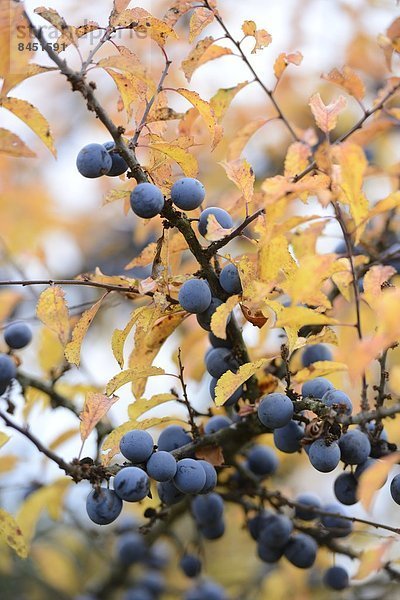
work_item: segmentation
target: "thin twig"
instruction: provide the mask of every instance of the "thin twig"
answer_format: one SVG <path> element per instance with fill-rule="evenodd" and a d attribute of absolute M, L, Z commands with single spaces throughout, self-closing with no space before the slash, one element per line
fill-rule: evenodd
<path fill-rule="evenodd" d="M 132 139 L 131 145 L 134 149 L 137 146 L 139 138 L 143 128 L 147 124 L 147 120 L 151 109 L 158 95 L 162 90 L 164 82 L 168 74 L 169 69 L 172 62 L 168 57 L 164 49 L 162 49 L 165 59 L 165 66 L 156 89 L 154 93 L 146 105 L 141 121 L 138 126 Z"/>
<path fill-rule="evenodd" d="M 353 250 L 351 240 L 338 203 L 332 201 L 332 205 L 334 209 L 337 220 L 342 231 L 347 251 L 347 255 L 350 265 L 352 276 L 352 285 L 355 299 L 356 317 L 356 328 L 358 337 L 361 342 L 363 338 L 360 307 L 360 293 L 354 263 Z M 361 406 L 362 411 L 368 411 L 370 407 L 367 394 L 367 384 L 365 372 L 362 375 Z"/>
<path fill-rule="evenodd" d="M 83 286 L 103 289 L 111 292 L 114 291 L 129 294 L 134 294 L 140 296 L 147 296 L 152 298 L 154 297 L 154 293 L 150 291 L 146 292 L 140 292 L 136 286 L 130 285 L 125 286 L 119 285 L 109 284 L 88 280 L 90 279 L 41 279 L 33 280 L 28 279 L 24 280 L 0 280 L 0 286 L 23 286 L 21 287 L 40 285 L 64 285 Z M 168 295 L 166 295 L 167 300 L 172 304 L 178 304 L 177 300 Z"/>
<path fill-rule="evenodd" d="M 279 117 L 285 125 L 294 140 L 299 141 L 298 136 L 282 111 L 274 96 L 273 91 L 267 88 L 254 69 L 241 47 L 240 42 L 236 41 L 235 39 L 228 29 L 218 12 L 211 7 L 208 0 L 204 0 L 204 7 L 213 12 L 215 18 L 225 33 L 226 37 L 231 41 L 237 50 L 241 58 L 252 74 L 255 80 L 267 95 L 277 112 Z"/>
<path fill-rule="evenodd" d="M 195 440 L 199 439 L 200 436 L 199 429 L 195 421 L 196 414 L 192 407 L 187 394 L 187 387 L 184 378 L 184 368 L 181 357 L 181 347 L 178 348 L 178 353 L 179 377 L 181 383 L 183 396 L 183 402 L 187 409 L 189 417 L 189 421 L 191 428 L 192 433 Z"/>
<path fill-rule="evenodd" d="M 332 145 L 336 145 L 348 139 L 351 135 L 357 131 L 362 128 L 367 119 L 378 111 L 383 108 L 384 104 L 398 91 L 400 90 L 400 83 L 397 83 L 392 89 L 388 91 L 382 99 L 375 105 L 369 109 L 365 111 L 362 117 L 356 122 L 354 126 L 341 136 L 334 141 Z M 315 169 L 317 165 L 314 159 L 305 169 L 296 175 L 293 179 L 294 183 L 298 182 L 298 181 L 311 172 Z"/>
<path fill-rule="evenodd" d="M 66 474 L 72 474 L 73 470 L 72 465 L 63 460 L 63 459 L 47 448 L 26 428 L 20 426 L 9 418 L 6 414 L 0 411 L 0 416 L 3 420 L 6 425 L 22 434 L 32 442 L 40 452 L 46 456 L 58 465 L 60 469 L 64 470 Z"/>

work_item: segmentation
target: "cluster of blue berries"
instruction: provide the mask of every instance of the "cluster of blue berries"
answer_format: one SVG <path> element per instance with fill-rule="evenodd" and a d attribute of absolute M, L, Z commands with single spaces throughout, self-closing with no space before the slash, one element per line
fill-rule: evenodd
<path fill-rule="evenodd" d="M 89 494 L 86 504 L 87 512 L 91 520 L 97 524 L 104 525 L 113 522 L 119 515 L 122 509 L 123 501 L 130 502 L 139 502 L 149 495 L 150 487 L 150 478 L 157 482 L 157 488 L 160 499 L 165 505 L 170 506 L 180 501 L 185 495 L 208 494 L 214 489 L 217 483 L 217 473 L 215 469 L 208 461 L 191 458 L 184 458 L 177 461 L 171 452 L 191 442 L 193 438 L 181 427 L 172 424 L 159 435 L 158 448 L 155 452 L 153 439 L 148 432 L 140 430 L 130 431 L 123 436 L 120 443 L 120 450 L 122 454 L 132 465 L 123 467 L 115 476 L 113 490 L 105 488 L 94 488 Z"/>
<path fill-rule="evenodd" d="M 24 322 L 17 322 L 7 325 L 4 331 L 4 339 L 10 350 L 18 350 L 27 346 L 32 341 L 32 332 L 30 327 Z M 10 355 L 4 353 L 0 353 L 0 395 L 4 394 L 17 374 L 17 370 L 16 363 Z"/>
<path fill-rule="evenodd" d="M 128 167 L 126 162 L 116 149 L 114 141 L 109 141 L 104 144 L 92 143 L 83 147 L 78 154 L 76 161 L 77 168 L 81 175 L 87 178 L 97 178 L 103 175 L 112 176 L 112 177 L 121 175 L 127 171 Z"/>
<path fill-rule="evenodd" d="M 302 569 L 307 569 L 313 566 L 317 555 L 318 545 L 314 538 L 306 532 L 306 528 L 297 534 L 293 532 L 294 527 L 293 519 L 308 522 L 318 519 L 322 534 L 326 532 L 331 538 L 339 538 L 348 536 L 352 530 L 352 521 L 343 518 L 346 514 L 342 506 L 337 504 L 329 504 L 322 507 L 318 497 L 313 494 L 301 494 L 296 498 L 294 514 L 291 518 L 284 514 L 277 514 L 263 510 L 248 520 L 247 525 L 250 534 L 257 543 L 257 552 L 260 559 L 267 564 L 275 564 L 283 557 L 295 566 Z M 343 567 L 336 566 L 327 570 L 323 578 L 325 584 L 329 587 L 336 590 L 342 590 L 349 586 L 349 575 Z M 324 512 L 333 514 L 324 516 Z M 323 513 L 319 516 L 318 509 Z"/>

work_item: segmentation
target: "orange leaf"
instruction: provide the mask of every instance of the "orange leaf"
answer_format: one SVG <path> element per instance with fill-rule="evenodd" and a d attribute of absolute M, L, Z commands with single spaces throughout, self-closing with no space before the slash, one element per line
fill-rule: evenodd
<path fill-rule="evenodd" d="M 257 30 L 255 22 L 249 20 L 244 22 L 242 26 L 242 30 L 245 36 L 250 36 L 255 38 L 255 45 L 251 52 L 253 55 L 258 50 L 268 46 L 272 42 L 272 38 L 270 34 L 264 29 Z"/>
<path fill-rule="evenodd" d="M 230 143 L 228 147 L 227 160 L 230 161 L 239 158 L 243 150 L 251 137 L 262 127 L 268 122 L 268 119 L 259 119 L 257 120 L 251 121 L 243 127 L 235 134 L 234 139 Z"/>
<path fill-rule="evenodd" d="M 222 448 L 219 446 L 213 447 L 215 446 L 207 446 L 197 450 L 195 453 L 196 458 L 205 460 L 214 466 L 220 466 L 224 465 L 224 458 Z"/>
<path fill-rule="evenodd" d="M 231 55 L 233 51 L 228 48 L 215 45 L 213 45 L 215 39 L 211 37 L 206 37 L 198 42 L 198 43 L 185 60 L 182 62 L 181 67 L 187 80 L 190 81 L 195 70 L 202 65 L 225 55 Z"/>
<path fill-rule="evenodd" d="M 29 149 L 23 141 L 15 134 L 4 128 L 0 128 L 0 153 L 7 154 L 14 157 L 24 157 L 29 158 L 37 156 L 33 151 Z"/>
<path fill-rule="evenodd" d="M 246 159 L 238 159 L 230 162 L 223 161 L 220 164 L 224 169 L 229 179 L 238 187 L 247 203 L 251 202 L 253 198 L 255 177 L 253 170 L 251 166 Z"/>
<path fill-rule="evenodd" d="M 293 53 L 287 53 L 283 52 L 279 54 L 279 55 L 275 61 L 274 66 L 274 73 L 277 79 L 279 80 L 288 65 L 289 64 L 300 65 L 303 59 L 303 56 L 301 52 L 298 51 Z"/>
<path fill-rule="evenodd" d="M 163 47 L 169 37 L 176 39 L 178 37 L 174 30 L 165 22 L 154 17 L 150 13 L 144 9 L 139 7 L 132 9 L 127 9 L 116 15 L 112 20 L 112 25 L 115 27 L 129 27 L 142 34 L 146 34 L 161 47 Z"/>
<path fill-rule="evenodd" d="M 348 66 L 345 65 L 341 73 L 336 67 L 327 74 L 323 74 L 322 78 L 330 82 L 339 86 L 355 98 L 359 100 L 363 100 L 365 93 L 365 87 L 363 82 L 359 76 Z"/>
<path fill-rule="evenodd" d="M 205 27 L 213 21 L 214 17 L 214 13 L 206 8 L 198 8 L 194 10 L 190 19 L 189 30 L 190 30 L 189 37 L 189 42 L 192 43 L 195 38 L 201 34 Z"/>
<path fill-rule="evenodd" d="M 347 105 L 346 97 L 341 96 L 331 103 L 327 105 L 324 104 L 319 93 L 315 93 L 311 98 L 309 103 L 317 125 L 321 130 L 327 133 L 336 127 L 338 117 L 341 111 L 345 109 Z"/>
<path fill-rule="evenodd" d="M 198 111 L 206 125 L 212 138 L 212 149 L 214 149 L 221 139 L 222 135 L 222 129 L 218 124 L 213 110 L 210 104 L 201 98 L 197 92 L 188 90 L 183 88 L 178 88 L 176 91 L 189 101 Z"/>
<path fill-rule="evenodd" d="M 86 397 L 83 409 L 79 416 L 81 421 L 80 426 L 80 433 L 82 441 L 85 441 L 101 419 L 105 416 L 110 408 L 120 397 L 114 395 L 109 397 L 100 393 L 89 392 Z"/>
<path fill-rule="evenodd" d="M 386 283 L 396 272 L 396 268 L 389 266 L 377 265 L 371 267 L 364 277 L 363 283 L 364 293 L 364 298 L 372 308 L 376 300 L 382 292 L 382 284 Z"/>
<path fill-rule="evenodd" d="M 385 563 L 384 557 L 387 551 L 393 543 L 395 539 L 387 539 L 379 545 L 363 551 L 358 570 L 353 579 L 358 580 L 364 579 L 372 573 L 380 570 Z"/>

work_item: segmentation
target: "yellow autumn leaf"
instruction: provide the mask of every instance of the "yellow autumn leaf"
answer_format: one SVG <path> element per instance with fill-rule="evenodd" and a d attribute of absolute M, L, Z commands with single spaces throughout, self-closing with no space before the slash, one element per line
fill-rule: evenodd
<path fill-rule="evenodd" d="M 77 428 L 73 427 L 74 428 L 70 428 L 56 436 L 53 441 L 48 445 L 49 449 L 53 451 L 63 444 L 68 441 L 72 438 L 79 434 L 79 430 Z"/>
<path fill-rule="evenodd" d="M 4 321 L 11 315 L 15 308 L 20 302 L 23 298 L 23 295 L 19 292 L 9 289 L 0 290 L 0 322 Z"/>
<path fill-rule="evenodd" d="M 261 280 L 270 283 L 275 281 L 281 271 L 288 273 L 297 268 L 296 262 L 290 252 L 288 241 L 284 235 L 278 235 L 268 239 L 261 238 L 260 242 L 259 257 L 259 276 Z"/>
<path fill-rule="evenodd" d="M 107 192 L 104 197 L 102 202 L 103 206 L 109 204 L 118 200 L 122 200 L 125 202 L 129 202 L 131 191 L 132 190 L 118 189 L 112 189 Z"/>
<path fill-rule="evenodd" d="M 115 392 L 118 389 L 127 383 L 132 382 L 138 381 L 140 379 L 146 379 L 151 376 L 163 375 L 165 373 L 163 369 L 158 367 L 152 366 L 142 370 L 134 369 L 129 369 L 122 371 L 116 375 L 107 383 L 106 388 L 106 394 L 109 396 Z"/>
<path fill-rule="evenodd" d="M 72 26 L 69 26 L 65 33 L 61 33 L 61 35 L 57 38 L 56 43 L 58 44 L 59 48 L 55 51 L 59 53 L 65 50 L 66 47 L 72 43 L 76 43 L 80 37 L 84 36 L 89 33 L 100 29 L 99 23 L 91 21 L 87 21 L 84 25 L 76 27 Z"/>
<path fill-rule="evenodd" d="M 329 73 L 322 75 L 322 78 L 334 84 L 339 86 L 351 95 L 358 100 L 363 100 L 365 93 L 365 86 L 363 82 L 356 72 L 350 67 L 346 65 L 340 72 L 337 68 L 332 69 Z"/>
<path fill-rule="evenodd" d="M 188 151 L 188 150 L 177 145 L 164 142 L 155 142 L 150 144 L 150 148 L 154 149 L 164 154 L 175 161 L 181 168 L 185 176 L 190 177 L 196 177 L 198 173 L 198 165 L 196 157 Z"/>
<path fill-rule="evenodd" d="M 112 12 L 110 16 L 110 24 L 112 24 L 112 20 L 120 13 L 128 7 L 130 3 L 130 0 L 113 0 L 113 8 Z"/>
<path fill-rule="evenodd" d="M 39 7 L 34 10 L 35 13 L 39 15 L 44 19 L 51 23 L 54 27 L 63 33 L 67 30 L 69 26 L 67 24 L 65 20 L 56 10 L 52 8 Z"/>
<path fill-rule="evenodd" d="M 382 285 L 386 282 L 397 272 L 394 267 L 387 265 L 386 266 L 380 265 L 374 265 L 366 273 L 363 280 L 363 296 L 367 303 L 373 308 L 376 301 L 382 292 Z"/>
<path fill-rule="evenodd" d="M 286 155 L 284 169 L 284 175 L 287 177 L 292 177 L 301 172 L 307 167 L 309 163 L 309 159 L 311 155 L 311 151 L 309 146 L 301 142 L 293 142 L 289 147 Z"/>
<path fill-rule="evenodd" d="M 204 64 L 225 55 L 231 55 L 233 51 L 228 48 L 222 47 L 214 44 L 214 39 L 212 36 L 208 36 L 199 41 L 196 45 L 190 52 L 186 59 L 181 64 L 181 68 L 188 82 L 190 81 L 195 70 Z"/>
<path fill-rule="evenodd" d="M 242 30 L 245 36 L 249 36 L 254 37 L 255 41 L 255 45 L 251 52 L 253 55 L 258 50 L 268 46 L 272 42 L 272 38 L 270 34 L 264 29 L 257 29 L 255 22 L 251 20 L 246 20 L 242 26 Z"/>
<path fill-rule="evenodd" d="M 11 438 L 7 434 L 1 431 L 0 432 L 0 448 L 4 446 L 9 440 Z"/>
<path fill-rule="evenodd" d="M 168 39 L 169 38 L 177 39 L 178 37 L 175 31 L 165 22 L 154 17 L 147 11 L 140 7 L 136 7 L 137 8 L 123 10 L 122 12 L 114 16 L 111 23 L 113 27 L 128 27 L 128 26 L 137 32 L 148 36 L 161 47 L 163 47 Z"/>
<path fill-rule="evenodd" d="M 263 358 L 256 361 L 241 365 L 236 373 L 228 371 L 219 378 L 215 390 L 215 402 L 216 406 L 222 406 L 238 388 L 252 376 L 262 367 L 273 358 Z"/>
<path fill-rule="evenodd" d="M 53 375 L 61 368 L 65 361 L 64 354 L 64 347 L 55 331 L 52 330 L 47 327 L 42 327 L 37 337 L 38 341 L 37 357 L 40 368 L 47 375 Z"/>
<path fill-rule="evenodd" d="M 80 356 L 82 343 L 90 325 L 97 313 L 104 299 L 108 295 L 107 291 L 100 299 L 87 310 L 82 315 L 74 327 L 71 340 L 67 345 L 65 349 L 65 356 L 67 361 L 77 366 L 80 364 Z"/>
<path fill-rule="evenodd" d="M 351 578 L 355 580 L 360 580 L 364 579 L 373 573 L 380 570 L 386 562 L 384 558 L 388 550 L 393 543 L 395 539 L 387 539 L 378 545 L 363 551 L 357 573 Z"/>
<path fill-rule="evenodd" d="M 235 96 L 245 87 L 248 85 L 249 81 L 244 81 L 231 88 L 223 88 L 219 89 L 215 95 L 210 99 L 210 104 L 214 112 L 216 119 L 220 123 L 224 117 L 226 112 Z"/>
<path fill-rule="evenodd" d="M 392 193 L 385 198 L 377 202 L 370 211 L 369 218 L 371 218 L 377 215 L 390 210 L 400 208 L 400 192 L 397 191 Z"/>
<path fill-rule="evenodd" d="M 131 117 L 133 108 L 132 107 L 133 102 L 140 100 L 145 98 L 147 89 L 146 84 L 142 80 L 127 72 L 123 74 L 105 67 L 105 71 L 112 77 L 121 97 L 123 105 L 129 119 Z"/>
<path fill-rule="evenodd" d="M 119 365 L 123 370 L 124 360 L 123 353 L 124 349 L 124 345 L 129 334 L 141 313 L 146 307 L 139 307 L 133 311 L 127 324 L 122 330 L 118 329 L 114 330 L 112 337 L 112 342 L 111 342 L 113 354 Z"/>
<path fill-rule="evenodd" d="M 212 139 L 212 149 L 214 149 L 221 139 L 222 135 L 222 129 L 218 124 L 213 110 L 210 104 L 201 98 L 197 92 L 178 87 L 177 92 L 189 101 L 195 109 L 196 108 L 206 125 Z"/>
<path fill-rule="evenodd" d="M 21 558 L 27 558 L 28 554 L 28 550 L 27 543 L 22 532 L 20 527 L 14 517 L 4 510 L 0 508 L 0 539 L 7 543 L 16 553 Z"/>
<path fill-rule="evenodd" d="M 359 500 L 366 511 L 370 511 L 375 494 L 382 486 L 386 480 L 392 468 L 400 459 L 400 452 L 395 452 L 378 460 L 370 467 L 363 472 L 359 478 L 357 489 L 357 499 Z"/>
<path fill-rule="evenodd" d="M 294 306 L 284 307 L 281 304 L 277 315 L 276 327 L 286 328 L 287 326 L 297 328 L 297 330 L 306 325 L 323 325 L 336 324 L 337 320 L 324 314 L 315 312 L 315 311 L 306 307 L 298 306 Z M 271 308 L 276 309 L 276 302 Z M 268 301 L 269 306 L 273 304 Z"/>
<path fill-rule="evenodd" d="M 293 53 L 287 53 L 283 52 L 279 54 L 274 64 L 274 71 L 275 77 L 279 80 L 288 65 L 289 64 L 300 65 L 302 61 L 303 57 L 302 52 L 297 51 Z"/>
<path fill-rule="evenodd" d="M 200 35 L 204 28 L 214 20 L 214 13 L 208 9 L 201 7 L 197 7 L 192 13 L 189 24 L 189 43 L 192 43 L 196 37 Z"/>
<path fill-rule="evenodd" d="M 246 203 L 252 202 L 254 191 L 255 176 L 253 169 L 246 159 L 237 159 L 230 162 L 223 161 L 220 164 L 224 169 L 228 178 L 238 187 L 244 198 Z"/>
<path fill-rule="evenodd" d="M 128 78 L 131 77 L 142 82 L 142 86 L 138 83 L 139 96 L 144 95 L 147 88 L 147 93 L 152 94 L 156 92 L 156 84 L 147 73 L 138 56 L 126 47 L 118 46 L 119 54 L 114 54 L 103 58 L 97 62 L 97 67 L 121 71 L 127 74 Z"/>
<path fill-rule="evenodd" d="M 169 423 L 173 421 L 175 422 L 178 420 L 168 417 L 161 418 L 151 418 L 140 421 L 134 420 L 130 420 L 122 424 L 112 431 L 105 439 L 101 448 L 102 452 L 101 460 L 103 465 L 108 465 L 113 457 L 120 451 L 119 448 L 120 441 L 124 434 L 134 429 L 145 430 L 163 423 Z"/>
<path fill-rule="evenodd" d="M 331 303 L 326 295 L 320 290 L 323 284 L 333 273 L 341 268 L 338 263 L 336 254 L 311 254 L 302 257 L 299 263 L 299 268 L 292 270 L 282 284 L 282 288 L 291 298 L 293 304 L 301 303 L 316 306 L 322 306 L 327 309 L 331 307 Z"/>
<path fill-rule="evenodd" d="M 161 393 L 153 396 L 148 400 L 145 398 L 141 398 L 137 400 L 128 406 L 128 415 L 131 420 L 136 420 L 140 416 L 144 414 L 153 408 L 157 407 L 161 404 L 172 401 L 176 401 L 177 399 L 176 395 L 169 393 Z"/>
<path fill-rule="evenodd" d="M 38 520 L 42 512 L 46 510 L 53 520 L 57 520 L 61 518 L 65 494 L 72 483 L 71 479 L 63 477 L 46 486 L 40 488 L 29 495 L 19 509 L 17 516 L 17 520 L 28 544 L 30 543 L 33 538 Z"/>
<path fill-rule="evenodd" d="M 207 217 L 206 232 L 203 236 L 206 240 L 211 241 L 217 241 L 223 238 L 228 235 L 232 232 L 233 228 L 223 228 L 219 222 L 213 214 L 209 214 Z"/>
<path fill-rule="evenodd" d="M 146 371 L 151 365 L 164 343 L 180 324 L 184 320 L 186 313 L 179 309 L 175 312 L 165 315 L 161 306 L 155 310 L 154 306 L 149 306 L 141 315 L 135 330 L 135 344 L 129 358 L 129 367 L 134 370 L 142 371 Z M 142 396 L 147 382 L 147 378 L 133 380 L 132 390 L 135 397 L 138 398 Z"/>
<path fill-rule="evenodd" d="M 88 438 L 90 434 L 99 422 L 108 412 L 110 408 L 119 398 L 116 396 L 109 397 L 102 394 L 89 392 L 86 397 L 82 411 L 79 416 L 81 421 L 80 426 L 80 432 L 81 440 L 84 441 Z"/>
<path fill-rule="evenodd" d="M 32 131 L 38 135 L 38 136 L 51 152 L 55 158 L 56 156 L 56 151 L 53 138 L 51 134 L 49 124 L 37 108 L 30 103 L 24 100 L 17 98 L 5 97 L 0 100 L 1 106 L 7 109 L 20 119 L 25 122 Z"/>
<path fill-rule="evenodd" d="M 241 154 L 248 142 L 251 137 L 261 128 L 268 122 L 268 119 L 256 119 L 258 120 L 251 121 L 242 127 L 235 135 L 233 139 L 229 144 L 227 154 L 227 160 L 230 161 L 239 158 Z"/>
<path fill-rule="evenodd" d="M 240 296 L 238 295 L 233 295 L 224 303 L 218 306 L 211 319 L 211 330 L 214 335 L 222 339 L 226 339 L 226 327 L 228 318 L 234 307 L 238 304 Z"/>
<path fill-rule="evenodd" d="M 364 176 L 368 165 L 364 152 L 360 146 L 349 142 L 336 146 L 334 153 L 340 167 L 339 177 L 339 200 L 349 206 L 354 221 L 355 229 L 355 245 L 359 242 L 368 220 L 369 210 L 369 206 L 368 201 L 362 189 Z"/>
<path fill-rule="evenodd" d="M 34 407 L 40 404 L 40 410 L 44 410 L 50 406 L 50 397 L 45 393 L 32 387 L 28 386 L 25 390 L 24 395 L 25 403 L 23 409 L 23 417 L 26 422 L 31 412 Z"/>
<path fill-rule="evenodd" d="M 54 285 L 43 291 L 40 296 L 37 304 L 36 313 L 41 322 L 58 335 L 59 340 L 64 347 L 67 343 L 69 338 L 70 332 L 69 314 L 67 305 L 65 299 L 65 292 L 61 287 Z"/>
<path fill-rule="evenodd" d="M 342 95 L 328 105 L 324 104 L 319 93 L 315 93 L 311 98 L 309 103 L 317 125 L 323 132 L 327 133 L 336 127 L 339 114 L 346 108 L 347 104 L 346 98 Z"/>
<path fill-rule="evenodd" d="M 69 596 L 74 596 L 80 591 L 79 570 L 78 564 L 66 549 L 59 548 L 53 544 L 41 542 L 33 547 L 31 555 L 32 560 L 42 580 L 54 590 L 57 590 Z"/>
<path fill-rule="evenodd" d="M 32 63 L 25 66 L 26 67 L 20 71 L 12 73 L 8 73 L 3 83 L 1 90 L 1 94 L 5 97 L 8 93 L 8 92 L 20 83 L 33 76 L 43 73 L 52 71 L 57 70 L 57 67 L 46 66 L 42 66 L 37 64 Z"/>
<path fill-rule="evenodd" d="M 345 363 L 330 361 L 316 361 L 316 362 L 298 371 L 293 377 L 295 381 L 299 384 L 314 378 L 319 377 L 325 377 L 337 372 L 344 371 L 348 371 L 348 367 Z"/>
<path fill-rule="evenodd" d="M 6 154 L 10 156 L 17 157 L 22 157 L 26 158 L 35 157 L 36 155 L 33 151 L 29 149 L 23 141 L 15 134 L 4 128 L 0 128 L 0 153 Z"/>
<path fill-rule="evenodd" d="M 4 473 L 14 471 L 14 470 L 16 466 L 19 461 L 19 457 L 9 454 L 4 454 L 0 455 L 0 473 Z"/>

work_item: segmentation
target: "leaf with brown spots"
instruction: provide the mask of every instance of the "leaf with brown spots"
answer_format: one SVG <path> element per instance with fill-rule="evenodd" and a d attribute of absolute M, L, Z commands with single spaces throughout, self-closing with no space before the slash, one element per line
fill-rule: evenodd
<path fill-rule="evenodd" d="M 89 392 L 86 397 L 83 409 L 79 416 L 81 421 L 80 426 L 80 433 L 82 441 L 85 441 L 102 418 L 106 415 L 110 408 L 119 398 L 114 395 L 110 397 L 102 394 Z"/>
<path fill-rule="evenodd" d="M 22 532 L 14 517 L 1 508 L 0 511 L 0 539 L 4 540 L 17 554 L 21 558 L 27 558 L 28 554 L 28 547 Z"/>
<path fill-rule="evenodd" d="M 69 314 L 67 305 L 65 299 L 65 291 L 59 286 L 51 286 L 42 292 L 39 298 L 36 311 L 37 317 L 50 329 L 57 334 L 60 341 L 64 347 L 67 343 L 69 338 L 70 332 Z"/>

